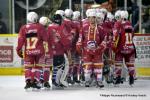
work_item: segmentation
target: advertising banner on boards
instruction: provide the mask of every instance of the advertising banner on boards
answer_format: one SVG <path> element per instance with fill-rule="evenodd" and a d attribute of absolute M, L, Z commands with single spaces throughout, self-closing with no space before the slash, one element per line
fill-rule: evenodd
<path fill-rule="evenodd" d="M 137 57 L 135 63 L 136 67 L 149 67 L 150 69 L 150 34 L 137 34 L 135 35 L 133 40 L 136 48 L 136 53 Z"/>
<path fill-rule="evenodd" d="M 17 35 L 5 35 L 7 36 L 3 35 L 1 36 L 0 37 L 0 67 L 21 67 L 21 64 L 22 60 L 18 57 L 16 52 L 17 40 Z"/>

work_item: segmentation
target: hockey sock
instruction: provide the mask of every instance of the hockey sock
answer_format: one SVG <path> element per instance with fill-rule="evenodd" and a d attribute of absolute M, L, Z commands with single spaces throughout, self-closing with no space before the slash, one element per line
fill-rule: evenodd
<path fill-rule="evenodd" d="M 78 79 L 78 74 L 77 70 L 78 70 L 76 66 L 74 66 L 73 71 L 73 81 L 77 81 Z"/>
<path fill-rule="evenodd" d="M 43 70 L 43 74 L 44 82 L 48 82 L 49 81 L 50 73 L 50 67 L 45 67 Z"/>
<path fill-rule="evenodd" d="M 129 75 L 131 76 L 135 76 L 135 68 L 133 67 L 128 67 Z"/>
<path fill-rule="evenodd" d="M 56 78 L 58 69 L 56 66 L 53 66 L 52 77 L 52 83 L 56 82 Z"/>
<path fill-rule="evenodd" d="M 28 81 L 26 80 L 31 80 L 31 79 L 32 71 L 31 73 L 32 68 L 30 67 L 25 67 L 25 80 Z"/>
<path fill-rule="evenodd" d="M 102 68 L 96 68 L 95 67 L 94 72 L 96 75 L 96 80 L 98 81 L 102 81 Z"/>
<path fill-rule="evenodd" d="M 115 77 L 121 76 L 122 68 L 123 67 L 115 67 Z"/>
<path fill-rule="evenodd" d="M 40 82 L 43 83 L 44 81 L 44 75 L 43 77 L 44 73 L 44 69 L 41 70 Z"/>
<path fill-rule="evenodd" d="M 32 78 L 33 76 L 35 81 L 36 80 L 38 83 L 40 80 L 42 67 L 34 67 L 32 70 L 32 76 L 33 74 Z"/>
<path fill-rule="evenodd" d="M 91 75 L 92 71 L 89 69 L 84 69 L 84 73 L 85 81 L 90 81 L 91 77 Z"/>

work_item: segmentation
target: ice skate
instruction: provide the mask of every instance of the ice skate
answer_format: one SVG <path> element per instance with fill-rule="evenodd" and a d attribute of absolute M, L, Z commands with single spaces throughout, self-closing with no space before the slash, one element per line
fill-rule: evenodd
<path fill-rule="evenodd" d="M 76 76 L 73 76 L 73 79 L 74 85 L 79 85 L 80 83 L 79 79 L 77 78 L 77 74 Z"/>
<path fill-rule="evenodd" d="M 121 84 L 123 84 L 125 80 L 125 78 L 121 78 L 120 81 Z"/>
<path fill-rule="evenodd" d="M 130 75 L 129 78 L 129 85 L 132 86 L 133 86 L 134 82 L 134 77 Z"/>
<path fill-rule="evenodd" d="M 67 81 L 69 85 L 73 85 L 75 82 L 70 78 L 72 77 L 68 76 Z"/>
<path fill-rule="evenodd" d="M 31 87 L 32 87 L 32 85 L 29 79 L 27 82 L 26 80 L 26 84 L 24 88 L 25 89 L 27 90 L 28 89 Z"/>
<path fill-rule="evenodd" d="M 50 86 L 49 82 L 45 82 L 44 85 L 45 90 L 46 89 L 50 89 L 51 86 Z"/>
<path fill-rule="evenodd" d="M 65 86 L 63 87 L 68 87 L 69 86 L 67 81 L 60 80 L 61 85 Z"/>
<path fill-rule="evenodd" d="M 85 87 L 90 87 L 90 82 L 88 81 L 86 82 L 85 83 Z"/>
<path fill-rule="evenodd" d="M 59 85 L 56 83 L 57 84 L 52 84 L 52 90 L 60 90 L 64 89 L 64 86 L 63 85 Z"/>
<path fill-rule="evenodd" d="M 59 82 L 60 83 L 58 83 L 54 81 L 52 81 L 52 89 L 55 90 L 59 90 L 64 89 L 65 86 Z"/>
<path fill-rule="evenodd" d="M 114 78 L 114 82 L 112 82 L 116 85 L 120 84 L 121 82 L 121 76 L 117 76 L 119 77 Z"/>
<path fill-rule="evenodd" d="M 97 87 L 102 88 L 104 87 L 103 83 L 99 81 L 97 83 Z"/>
<path fill-rule="evenodd" d="M 41 89 L 41 84 L 35 81 L 32 83 L 33 92 L 35 89 L 35 91 Z"/>

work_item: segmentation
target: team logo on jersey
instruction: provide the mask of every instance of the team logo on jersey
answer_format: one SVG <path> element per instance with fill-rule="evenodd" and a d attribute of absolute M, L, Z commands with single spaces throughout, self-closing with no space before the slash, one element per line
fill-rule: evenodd
<path fill-rule="evenodd" d="M 96 41 L 88 41 L 87 44 L 87 48 L 92 50 L 96 49 Z"/>

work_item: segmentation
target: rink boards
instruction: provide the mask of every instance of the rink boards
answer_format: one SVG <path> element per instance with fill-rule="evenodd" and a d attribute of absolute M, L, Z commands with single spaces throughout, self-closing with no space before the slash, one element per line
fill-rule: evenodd
<path fill-rule="evenodd" d="M 22 64 L 22 59 L 19 58 L 16 53 L 17 38 L 17 34 L 5 35 L 1 34 L 3 35 L 0 35 L 0 75 L 22 75 L 24 74 L 24 70 Z M 135 46 L 136 44 L 137 53 L 137 57 L 135 65 L 136 66 L 137 76 L 150 76 L 150 35 L 148 34 L 136 34 L 134 40 Z"/>
<path fill-rule="evenodd" d="M 15 34 L 0 34 L 0 75 L 21 75 L 23 73 L 22 70 L 23 68 L 21 67 L 22 63 L 22 59 L 20 59 L 17 55 L 16 51 L 17 41 L 17 36 L 19 35 Z"/>
<path fill-rule="evenodd" d="M 8 67 L 3 68 L 5 67 L 1 67 L 0 70 L 0 75 L 23 75 L 24 73 L 24 68 L 22 67 L 16 68 L 18 67 L 12 67 L 14 68 Z M 140 76 L 138 77 L 143 76 L 150 77 L 150 68 L 144 67 L 139 67 L 141 68 L 136 68 L 137 73 L 136 71 L 137 75 L 138 76 Z"/>

